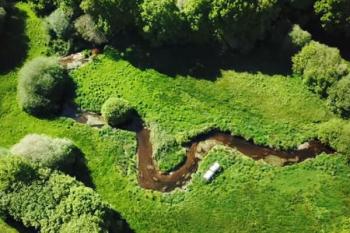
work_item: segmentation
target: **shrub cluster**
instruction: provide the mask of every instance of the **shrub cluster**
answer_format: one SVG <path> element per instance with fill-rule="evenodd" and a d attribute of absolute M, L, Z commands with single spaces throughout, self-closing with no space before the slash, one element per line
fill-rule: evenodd
<path fill-rule="evenodd" d="M 71 29 L 71 16 L 69 12 L 65 12 L 62 8 L 58 8 L 48 16 L 46 20 L 48 25 L 49 30 L 50 30 L 59 38 L 65 38 L 69 33 Z"/>
<path fill-rule="evenodd" d="M 44 166 L 49 168 L 62 170 L 67 172 L 71 170 L 77 159 L 79 151 L 77 147 L 70 140 L 66 139 L 53 138 L 43 135 L 31 134 L 23 138 L 18 144 L 14 145 L 11 149 L 11 153 L 15 155 L 21 156 L 35 163 L 38 163 Z"/>
<path fill-rule="evenodd" d="M 326 97 L 327 95 L 328 88 L 332 86 L 336 82 L 349 73 L 349 67 L 342 58 L 338 49 L 329 47 L 319 43 L 313 41 L 303 47 L 301 51 L 292 58 L 293 66 L 293 72 L 298 75 L 302 76 L 307 86 L 313 91 L 323 97 Z"/>
<path fill-rule="evenodd" d="M 39 57 L 26 63 L 20 71 L 19 74 L 18 93 L 19 103 L 22 109 L 30 114 L 37 116 L 49 116 L 58 113 L 61 109 L 65 94 L 65 90 L 67 82 L 66 72 L 59 64 L 58 59 L 53 57 Z"/>
<path fill-rule="evenodd" d="M 132 107 L 129 104 L 129 103 L 122 99 L 121 98 L 111 97 L 103 104 L 101 109 L 101 113 L 103 117 L 108 124 L 112 126 L 117 126 L 126 122 L 131 115 L 132 111 Z"/>
<path fill-rule="evenodd" d="M 350 117 L 350 77 L 348 74 L 348 76 L 342 79 L 330 88 L 329 93 L 328 101 L 330 106 L 332 107 L 334 111 L 338 113 L 342 116 L 346 118 Z"/>
<path fill-rule="evenodd" d="M 21 158 L 13 156 L 9 157 L 0 157 L 0 212 L 4 213 L 23 223 L 26 226 L 34 227 L 44 233 L 53 232 L 81 232 L 102 233 L 111 232 L 112 227 L 119 232 L 118 225 L 122 226 L 120 219 L 113 219 L 115 215 L 107 204 L 102 201 L 99 195 L 95 193 L 92 189 L 84 187 L 81 183 L 70 177 L 48 169 L 34 166 Z"/>
<path fill-rule="evenodd" d="M 328 104 L 333 111 L 346 118 L 350 116 L 350 75 L 349 77 L 350 69 L 349 64 L 344 60 L 342 58 L 338 49 L 329 47 L 313 41 L 303 47 L 301 51 L 292 58 L 293 64 L 293 72 L 298 75 L 302 76 L 305 82 L 310 89 L 318 94 L 322 97 L 327 99 Z"/>
<path fill-rule="evenodd" d="M 332 146 L 337 152 L 342 153 L 349 155 L 350 155 L 350 143 L 349 145 L 350 137 L 350 123 L 344 120 L 338 119 L 333 119 L 323 124 L 319 127 L 319 131 L 318 134 L 321 141 Z"/>

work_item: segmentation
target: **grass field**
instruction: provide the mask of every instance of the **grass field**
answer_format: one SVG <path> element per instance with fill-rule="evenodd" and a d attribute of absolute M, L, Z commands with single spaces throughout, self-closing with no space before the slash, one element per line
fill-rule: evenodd
<path fill-rule="evenodd" d="M 350 232 L 350 170 L 346 156 L 339 155 L 330 157 L 325 155 L 297 165 L 283 168 L 275 167 L 248 159 L 237 152 L 219 147 L 209 153 L 185 191 L 180 190 L 167 194 L 145 190 L 139 187 L 136 178 L 136 141 L 134 133 L 106 128 L 98 130 L 76 123 L 72 120 L 61 118 L 48 120 L 38 119 L 28 115 L 20 110 L 16 101 L 17 69 L 0 76 L 0 126 L 1 130 L 0 147 L 10 147 L 28 133 L 43 133 L 53 136 L 71 138 L 84 153 L 95 190 L 122 215 L 136 232 L 194 232 L 335 232 Z M 102 103 L 112 95 L 123 97 L 133 105 L 148 125 L 163 137 L 153 136 L 153 143 L 159 147 L 158 157 L 165 170 L 178 162 L 172 156 L 181 150 L 180 145 L 199 133 L 212 128 L 219 128 L 253 140 L 257 143 L 276 147 L 291 148 L 309 139 L 317 137 L 318 125 L 334 117 L 327 109 L 324 102 L 307 90 L 298 77 L 268 76 L 260 74 L 237 73 L 233 71 L 223 71 L 221 77 L 214 82 L 185 77 L 170 78 L 153 70 L 139 70 L 110 50 L 106 55 L 100 56 L 95 62 L 76 71 L 72 75 L 77 84 L 77 104 L 88 110 L 99 111 Z M 36 17 L 26 4 L 17 4 L 17 8 L 27 14 L 25 28 L 28 39 L 27 60 L 46 52 L 46 34 L 40 19 Z M 217 160 L 225 167 L 223 171 L 211 184 L 203 184 L 201 176 L 211 163 Z M 6 225 L 0 222 L 0 232 L 6 232 Z M 168 150 L 172 153 L 162 153 Z"/>

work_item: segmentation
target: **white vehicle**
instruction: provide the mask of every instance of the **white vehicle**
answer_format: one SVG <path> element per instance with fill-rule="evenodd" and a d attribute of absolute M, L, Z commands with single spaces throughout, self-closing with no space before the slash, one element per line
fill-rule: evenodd
<path fill-rule="evenodd" d="M 204 180 L 208 182 L 213 178 L 216 173 L 220 171 L 221 167 L 219 163 L 217 162 L 216 162 L 209 168 L 208 172 L 207 170 L 203 176 Z"/>

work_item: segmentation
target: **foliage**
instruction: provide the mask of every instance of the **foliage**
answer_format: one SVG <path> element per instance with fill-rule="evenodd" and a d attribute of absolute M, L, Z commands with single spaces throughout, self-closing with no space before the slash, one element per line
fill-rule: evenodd
<path fill-rule="evenodd" d="M 348 155 L 350 155 L 350 143 L 349 145 L 350 137 L 350 123 L 346 121 L 338 119 L 333 119 L 328 122 L 322 124 L 319 128 L 319 136 L 322 141 L 328 144 L 329 144 L 339 152 L 344 153 Z"/>
<path fill-rule="evenodd" d="M 213 31 L 211 23 L 209 20 L 210 5 L 210 1 L 206 0 L 179 0 L 177 5 L 186 20 L 186 22 L 189 26 L 192 32 L 191 36 L 193 40 L 197 43 L 203 43 L 208 42 L 208 40 L 212 39 L 211 33 Z"/>
<path fill-rule="evenodd" d="M 48 54 L 53 54 L 57 55 L 64 56 L 68 55 L 75 47 L 74 46 L 74 40 L 69 39 L 69 40 L 62 39 L 58 38 L 52 38 L 51 36 L 49 43 L 48 43 L 49 45 Z"/>
<path fill-rule="evenodd" d="M 75 28 L 77 31 L 82 37 L 85 40 L 95 44 L 102 44 L 107 42 L 107 38 L 106 37 L 97 27 L 91 16 L 87 14 L 81 16 L 76 20 L 74 24 Z"/>
<path fill-rule="evenodd" d="M 15 157 L 0 158 L 0 177 L 6 176 L 13 179 L 13 188 L 2 189 L 1 202 L 1 208 L 6 210 L 7 213 L 17 220 L 21 220 L 26 226 L 34 227 L 42 232 L 61 232 L 61 227 L 66 224 L 71 225 L 77 223 L 76 218 L 81 217 L 94 223 L 93 228 L 89 232 L 108 232 L 112 215 L 108 205 L 103 202 L 98 194 L 89 188 L 84 187 L 81 183 L 70 177 L 52 171 L 47 169 L 31 167 L 28 163 Z M 29 169 L 33 170 L 39 174 L 30 182 L 22 183 L 21 180 L 22 177 L 18 177 L 17 173 L 23 174 Z M 3 184 L 4 179 L 0 178 L 1 187 L 7 187 Z M 14 169 L 8 169 L 9 164 Z M 14 174 L 12 170 L 16 171 Z"/>
<path fill-rule="evenodd" d="M 346 33 L 350 37 L 350 2 L 347 0 L 317 0 L 314 5 L 315 11 L 320 17 L 322 25 L 327 31 L 332 32 L 341 32 Z"/>
<path fill-rule="evenodd" d="M 63 224 L 61 228 L 60 233 L 82 233 L 80 232 L 88 233 L 92 233 L 99 232 L 100 224 L 100 219 L 97 217 L 93 216 L 89 216 L 83 215 L 84 216 L 79 216 L 73 219 L 67 223 Z"/>
<path fill-rule="evenodd" d="M 65 171 L 69 171 L 72 170 L 73 166 L 77 159 L 78 153 L 79 151 L 73 143 L 73 142 L 67 139 L 52 138 L 45 135 L 30 134 L 25 137 L 17 144 L 13 146 L 11 150 L 12 154 L 21 156 L 31 161 L 53 169 L 57 169 Z"/>
<path fill-rule="evenodd" d="M 60 8 L 58 8 L 48 16 L 46 20 L 48 24 L 49 30 L 50 30 L 55 33 L 55 35 L 59 38 L 65 38 L 69 33 L 71 29 L 71 16 L 66 12 Z"/>
<path fill-rule="evenodd" d="M 102 105 L 101 109 L 101 113 L 103 117 L 108 124 L 112 126 L 117 126 L 126 122 L 130 116 L 131 114 L 132 108 L 127 101 L 124 100 L 120 98 L 115 97 L 111 97 Z"/>
<path fill-rule="evenodd" d="M 211 10 L 209 16 L 209 18 L 213 25 L 216 36 L 221 42 L 234 49 L 245 50 L 252 49 L 256 41 L 262 39 L 267 31 L 270 29 L 272 21 L 275 20 L 279 13 L 278 1 L 274 0 L 213 0 L 211 3 Z"/>
<path fill-rule="evenodd" d="M 158 167 L 161 171 L 168 172 L 172 170 L 180 164 L 183 163 L 186 158 L 186 150 L 180 145 L 176 142 L 176 138 L 166 133 L 166 131 L 161 129 L 159 125 L 156 123 L 151 122 L 149 125 L 150 131 L 150 139 L 152 146 L 153 156 L 157 162 Z"/>
<path fill-rule="evenodd" d="M 11 191 L 15 189 L 17 184 L 26 184 L 30 182 L 37 177 L 37 173 L 33 167 L 26 161 L 20 158 L 15 157 L 11 156 L 1 156 L 0 159 L 0 193 Z M 1 210 L 1 205 L 0 208 Z"/>
<path fill-rule="evenodd" d="M 19 74 L 18 92 L 19 102 L 20 105 L 23 110 L 33 115 L 40 116 L 45 116 L 57 113 L 61 109 L 61 105 L 65 96 L 65 85 L 67 81 L 65 72 L 58 62 L 58 59 L 54 57 L 38 57 L 29 62 L 24 65 Z"/>
<path fill-rule="evenodd" d="M 323 97 L 327 96 L 327 91 L 330 86 L 343 77 L 349 73 L 349 67 L 342 58 L 338 49 L 327 46 L 313 41 L 307 45 L 297 54 L 292 58 L 293 66 L 293 72 L 298 75 L 302 76 L 304 81 L 309 88 L 315 92 Z"/>
<path fill-rule="evenodd" d="M 80 6 L 83 11 L 87 14 L 91 15 L 94 22 L 96 22 L 97 29 L 106 35 L 111 36 L 126 29 L 133 24 L 135 15 L 137 10 L 137 0 L 82 0 Z"/>
<path fill-rule="evenodd" d="M 79 6 L 80 5 L 82 0 L 55 0 L 55 5 L 58 9 L 59 8 L 70 15 L 77 16 L 77 15 L 81 14 L 81 10 Z"/>
<path fill-rule="evenodd" d="M 56 0 L 28 0 L 28 2 L 37 14 L 42 15 L 48 14 L 49 13 L 54 9 L 55 1 Z"/>
<path fill-rule="evenodd" d="M 4 8 L 0 6 L 0 33 L 2 32 L 4 23 L 5 21 L 6 16 L 6 12 Z"/>
<path fill-rule="evenodd" d="M 335 84 L 330 88 L 328 100 L 331 107 L 338 113 L 342 116 L 345 117 L 349 117 L 350 115 L 350 76 L 348 75 L 349 76 L 343 78 Z"/>
<path fill-rule="evenodd" d="M 305 31 L 298 25 L 293 25 L 293 27 L 289 34 L 288 34 L 290 42 L 291 42 L 292 46 L 299 50 L 300 49 L 307 45 L 307 44 L 311 42 L 312 38 L 311 34 L 309 32 Z"/>
<path fill-rule="evenodd" d="M 186 35 L 186 28 L 184 27 L 184 23 L 178 8 L 173 0 L 145 0 L 140 6 L 140 13 L 142 21 L 142 28 L 145 35 L 150 41 L 156 45 L 161 44 L 165 42 L 170 43 L 181 43 L 182 39 L 184 39 Z"/>

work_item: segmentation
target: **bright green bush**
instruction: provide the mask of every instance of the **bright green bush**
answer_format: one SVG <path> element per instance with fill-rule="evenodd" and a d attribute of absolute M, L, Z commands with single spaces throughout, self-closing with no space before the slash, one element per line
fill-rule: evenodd
<path fill-rule="evenodd" d="M 293 27 L 289 34 L 289 39 L 293 47 L 300 49 L 307 45 L 307 44 L 311 42 L 312 38 L 311 34 L 308 32 L 304 30 L 298 25 L 293 25 Z"/>
<path fill-rule="evenodd" d="M 47 17 L 46 19 L 48 26 L 49 30 L 50 30 L 59 38 L 63 38 L 67 36 L 68 36 L 69 33 L 71 28 L 71 17 L 68 13 L 64 11 L 60 8 L 58 8 Z"/>
<path fill-rule="evenodd" d="M 37 116 L 46 116 L 55 114 L 60 111 L 65 95 L 65 90 L 67 81 L 66 72 L 59 64 L 57 58 L 53 57 L 39 57 L 26 63 L 20 71 L 19 74 L 18 93 L 19 103 L 22 109 L 30 114 Z"/>
<path fill-rule="evenodd" d="M 335 84 L 330 88 L 329 93 L 328 101 L 331 107 L 332 108 L 338 113 L 344 117 L 349 117 L 350 115 L 350 76 L 346 76 L 348 77 L 343 78 Z"/>
<path fill-rule="evenodd" d="M 132 108 L 129 104 L 129 103 L 122 99 L 114 97 L 111 97 L 103 104 L 101 109 L 101 113 L 103 117 L 109 125 L 113 126 L 117 126 L 127 121 L 131 114 L 132 110 Z"/>
<path fill-rule="evenodd" d="M 100 224 L 100 219 L 97 217 L 91 215 L 87 216 L 88 215 L 83 215 L 73 219 L 67 223 L 63 224 L 60 230 L 60 233 L 82 233 L 80 232 L 89 233 L 94 233 L 99 232 Z"/>
<path fill-rule="evenodd" d="M 17 144 L 13 146 L 11 150 L 12 154 L 21 156 L 31 161 L 53 169 L 58 169 L 66 171 L 70 171 L 75 163 L 78 155 L 79 150 L 70 140 L 66 139 L 53 138 L 43 135 L 32 134 L 25 137 Z"/>
<path fill-rule="evenodd" d="M 71 232 L 85 232 L 76 230 L 79 226 L 86 231 L 87 227 L 87 221 L 91 222 L 91 229 L 86 232 L 100 233 L 106 233 L 110 231 L 112 221 L 119 221 L 119 219 L 112 219 L 114 215 L 108 205 L 102 201 L 99 195 L 95 193 L 92 189 L 84 187 L 81 183 L 70 177 L 50 170 L 45 168 L 36 168 L 18 157 L 13 156 L 0 158 L 0 191 L 2 191 L 0 197 L 0 208 L 3 212 L 8 214 L 16 220 L 22 222 L 26 226 L 34 227 L 44 233 L 55 232 L 67 232 L 67 227 L 75 226 Z M 38 173 L 34 177 L 32 173 Z M 117 228 L 116 231 L 122 230 Z M 28 182 L 21 182 L 24 180 Z"/>
<path fill-rule="evenodd" d="M 320 17 L 322 25 L 327 31 L 332 32 L 341 32 L 345 33 L 350 36 L 350 0 L 317 0 L 314 5 L 315 11 Z"/>
<path fill-rule="evenodd" d="M 327 95 L 327 89 L 331 86 L 337 81 L 349 73 L 349 67 L 342 58 L 338 49 L 329 47 L 325 45 L 321 44 L 317 42 L 312 42 L 307 45 L 297 54 L 292 58 L 293 66 L 293 72 L 297 75 L 302 76 L 304 81 L 309 88 L 313 91 L 324 97 Z"/>
<path fill-rule="evenodd" d="M 184 22 L 181 16 L 179 9 L 173 0 L 145 0 L 140 6 L 140 12 L 143 32 L 146 38 L 148 38 L 153 44 L 158 45 L 164 43 L 182 43 L 181 39 L 185 37 L 186 31 L 185 32 Z"/>
<path fill-rule="evenodd" d="M 81 16 L 76 20 L 74 24 L 75 28 L 79 34 L 80 34 L 83 39 L 89 42 L 99 45 L 107 42 L 107 39 L 105 35 L 98 28 L 90 15 L 86 14 Z"/>
<path fill-rule="evenodd" d="M 348 155 L 350 155 L 350 123 L 344 120 L 338 119 L 333 119 L 328 122 L 322 124 L 319 128 L 319 137 L 321 140 L 323 142 L 330 145 L 340 153 L 344 153 Z"/>
<path fill-rule="evenodd" d="M 211 3 L 211 10 L 209 16 L 209 18 L 215 30 L 215 34 L 219 41 L 233 49 L 246 50 L 251 49 L 254 45 L 256 41 L 262 39 L 267 31 L 270 29 L 272 23 L 278 15 L 279 10 L 278 1 L 274 0 L 213 0 Z"/>

